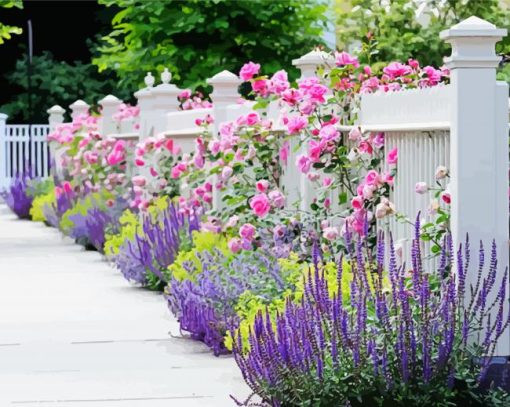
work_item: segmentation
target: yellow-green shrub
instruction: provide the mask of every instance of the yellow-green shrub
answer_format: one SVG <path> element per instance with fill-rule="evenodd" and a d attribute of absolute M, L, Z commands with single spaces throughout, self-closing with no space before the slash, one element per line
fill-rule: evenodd
<path fill-rule="evenodd" d="M 33 201 L 32 206 L 30 210 L 30 214 L 33 221 L 42 222 L 46 221 L 44 214 L 44 206 L 50 206 L 55 203 L 56 199 L 53 189 L 52 191 L 42 195 L 36 196 Z"/>

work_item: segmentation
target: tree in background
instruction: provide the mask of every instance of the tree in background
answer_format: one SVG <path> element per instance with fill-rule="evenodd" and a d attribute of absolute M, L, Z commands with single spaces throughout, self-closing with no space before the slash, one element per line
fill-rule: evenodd
<path fill-rule="evenodd" d="M 12 35 L 17 35 L 22 33 L 22 29 L 20 27 L 5 25 L 0 22 L 0 45 L 4 43 L 7 40 L 11 39 Z M 10 8 L 14 7 L 19 8 L 23 8 L 22 0 L 0 0 L 0 8 Z"/>
<path fill-rule="evenodd" d="M 32 88 L 38 90 L 32 94 L 33 117 L 31 121 L 37 123 L 45 123 L 48 117 L 46 111 L 51 105 L 58 104 L 65 107 L 78 99 L 82 99 L 92 105 L 109 93 L 114 93 L 117 97 L 127 100 L 131 97 L 130 92 L 120 91 L 117 87 L 117 79 L 103 75 L 99 75 L 95 66 L 78 61 L 71 64 L 63 61 L 56 61 L 50 52 L 43 52 L 42 55 L 34 56 L 32 60 Z M 6 75 L 7 80 L 18 85 L 21 89 L 13 100 L 1 107 L 1 111 L 9 115 L 12 121 L 23 122 L 28 121 L 27 100 L 27 88 L 26 63 L 26 56 L 16 61 L 16 69 Z"/>
<path fill-rule="evenodd" d="M 396 60 L 405 61 L 410 57 L 417 59 L 423 65 L 442 65 L 443 57 L 449 54 L 449 45 L 439 38 L 439 32 L 473 15 L 484 19 L 501 28 L 510 27 L 510 8 L 507 0 L 336 0 L 337 26 L 337 39 L 340 47 L 349 47 L 356 39 L 361 40 L 364 45 L 368 45 L 367 34 L 373 36 L 372 45 L 375 51 L 374 60 L 383 64 Z M 497 44 L 497 52 L 503 55 L 510 54 L 510 37 L 507 37 Z M 510 65 L 500 69 L 499 78 L 510 81 Z"/>
<path fill-rule="evenodd" d="M 114 70 L 121 79 L 122 87 L 133 90 L 139 87 L 147 71 L 162 71 L 165 66 L 172 72 L 175 82 L 184 87 L 204 86 L 206 79 L 223 69 L 238 72 L 242 64 L 250 60 L 263 64 L 265 72 L 273 72 L 282 68 L 291 69 L 291 61 L 309 51 L 315 46 L 322 43 L 321 35 L 327 23 L 325 15 L 329 2 L 325 0 L 288 0 L 284 1 L 266 0 L 237 1 L 221 0 L 153 1 L 135 0 L 98 0 L 107 7 L 116 6 L 121 9 L 112 20 L 113 31 L 105 37 L 97 49 L 98 55 L 93 61 L 101 71 Z"/>

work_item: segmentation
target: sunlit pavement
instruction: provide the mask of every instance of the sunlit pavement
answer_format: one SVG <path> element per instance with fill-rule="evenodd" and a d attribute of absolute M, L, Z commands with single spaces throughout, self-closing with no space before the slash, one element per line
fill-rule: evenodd
<path fill-rule="evenodd" d="M 204 345 L 181 337 L 177 323 L 169 313 L 161 295 L 132 286 L 97 253 L 85 251 L 55 230 L 38 223 L 17 220 L 4 205 L 0 205 L 0 406 L 93 406 L 146 407 L 167 406 L 225 406 L 234 405 L 228 396 L 233 393 L 243 399 L 249 392 L 232 357 L 215 358 Z"/>

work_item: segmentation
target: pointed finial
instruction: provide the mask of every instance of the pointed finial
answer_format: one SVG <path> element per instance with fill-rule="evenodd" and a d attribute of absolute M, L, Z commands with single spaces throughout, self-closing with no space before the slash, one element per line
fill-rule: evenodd
<path fill-rule="evenodd" d="M 155 78 L 153 77 L 151 72 L 148 72 L 144 79 L 145 84 L 148 88 L 152 88 L 155 82 Z"/>
<path fill-rule="evenodd" d="M 169 69 L 165 67 L 164 70 L 161 75 L 161 80 L 163 84 L 168 84 L 170 81 L 172 77 L 171 73 L 167 70 Z"/>

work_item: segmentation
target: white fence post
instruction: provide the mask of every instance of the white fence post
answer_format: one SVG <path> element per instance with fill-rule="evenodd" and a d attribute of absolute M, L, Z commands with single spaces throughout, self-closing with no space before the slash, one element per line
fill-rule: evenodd
<path fill-rule="evenodd" d="M 226 70 L 225 70 L 208 79 L 207 78 L 207 83 L 213 87 L 213 91 L 210 96 L 213 104 L 214 129 L 214 133 L 213 137 L 218 137 L 220 125 L 227 121 L 227 109 L 229 105 L 233 105 L 239 100 L 240 96 L 238 89 L 242 81 L 238 76 Z M 213 207 L 216 211 L 221 209 L 221 192 L 214 187 L 213 190 Z"/>
<path fill-rule="evenodd" d="M 179 94 L 182 90 L 175 85 L 170 83 L 172 76 L 166 67 L 161 75 L 161 79 L 162 83 L 152 89 L 153 100 L 154 118 L 153 126 L 154 128 L 154 135 L 166 130 L 166 113 L 177 111 L 179 107 L 179 102 L 177 98 Z"/>
<path fill-rule="evenodd" d="M 117 133 L 117 124 L 113 117 L 122 103 L 118 98 L 110 94 L 105 97 L 101 100 L 99 102 L 102 108 L 101 115 L 102 115 L 99 126 L 100 134 L 105 137 L 113 133 Z"/>
<path fill-rule="evenodd" d="M 90 107 L 85 101 L 78 99 L 68 107 L 72 110 L 71 116 L 72 120 L 73 120 L 82 114 L 87 114 L 89 111 L 89 107 Z"/>
<path fill-rule="evenodd" d="M 292 61 L 292 64 L 301 71 L 301 79 L 316 76 L 316 72 L 319 67 L 328 65 L 334 62 L 333 56 L 323 51 L 318 50 L 314 50 L 301 57 Z M 303 211 L 309 211 L 314 198 L 313 183 L 309 181 L 306 174 L 299 173 L 299 190 L 300 204 L 299 208 Z M 304 143 L 299 151 L 294 152 L 299 141 L 297 138 L 291 140 L 291 152 L 288 161 L 290 166 L 295 166 L 295 162 L 298 155 L 302 153 L 306 153 L 307 145 Z M 297 194 L 290 191 L 293 197 Z M 296 188 L 288 188 L 292 190 Z"/>
<path fill-rule="evenodd" d="M 490 23 L 473 16 L 442 32 L 441 38 L 452 45 L 452 55 L 445 60 L 447 66 L 451 71 L 452 102 L 450 143 L 451 147 L 451 181 L 452 209 L 451 222 L 453 238 L 456 245 L 462 243 L 468 233 L 473 249 L 477 248 L 480 241 L 484 244 L 486 253 L 490 252 L 491 242 L 495 240 L 498 250 L 498 265 L 501 271 L 508 266 L 509 247 L 508 152 L 508 127 L 506 114 L 508 91 L 507 85 L 496 81 L 496 71 L 500 58 L 495 53 L 495 44 L 506 35 L 506 29 L 498 29 Z M 507 330 L 499 343 L 495 355 L 510 356 L 510 337 Z M 477 273 L 470 275 L 468 270 L 467 285 L 475 283 Z"/>
<path fill-rule="evenodd" d="M 151 117 L 153 114 L 153 103 L 154 97 L 153 92 L 153 87 L 155 79 L 149 71 L 144 79 L 146 87 L 141 89 L 134 93 L 134 96 L 137 98 L 138 102 L 137 104 L 140 110 L 139 115 L 139 140 L 141 141 L 147 137 L 151 131 Z"/>
<path fill-rule="evenodd" d="M 7 143 L 6 130 L 6 121 L 9 116 L 3 113 L 0 113 L 0 192 L 9 186 L 9 180 L 7 166 L 7 154 L 6 147 Z"/>
<path fill-rule="evenodd" d="M 55 131 L 56 127 L 64 122 L 65 109 L 58 105 L 54 105 L 49 109 L 47 111 L 49 118 L 48 120 L 50 128 L 50 133 Z M 51 167 L 53 170 L 53 175 L 56 175 L 58 177 L 62 177 L 62 169 L 60 165 L 60 157 L 56 148 L 55 143 L 49 143 L 50 149 L 50 153 Z"/>

